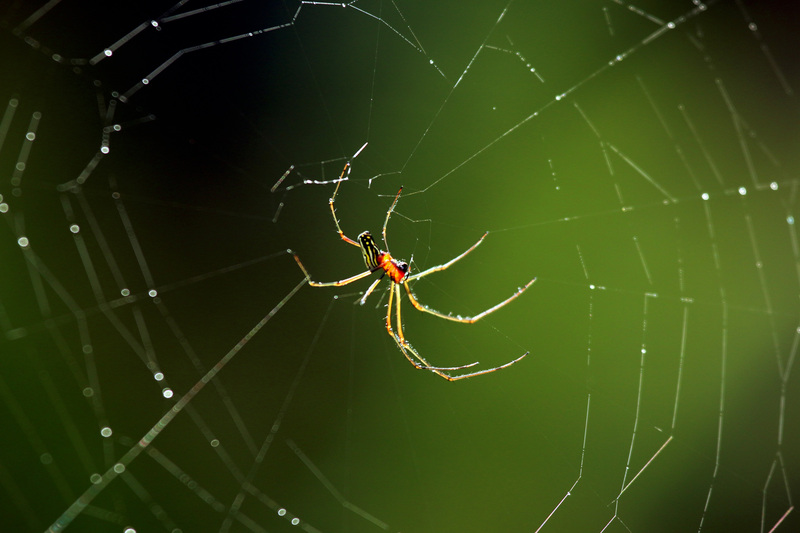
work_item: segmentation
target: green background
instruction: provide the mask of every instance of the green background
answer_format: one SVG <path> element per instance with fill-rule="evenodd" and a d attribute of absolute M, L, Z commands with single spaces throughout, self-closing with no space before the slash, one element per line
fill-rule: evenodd
<path fill-rule="evenodd" d="M 14 4 L 0 9 L 0 108 L 7 120 L 0 152 L 0 193 L 6 209 L 0 226 L 0 520 L 3 531 L 43 531 L 62 516 L 71 531 L 405 531 L 563 531 L 769 531 L 794 505 L 800 470 L 796 365 L 800 255 L 795 227 L 798 177 L 797 15 L 777 2 L 714 2 L 702 10 L 687 2 L 517 2 L 356 2 L 349 6 L 240 1 L 192 14 L 212 4 L 146 2 L 110 7 L 104 3 Z M 362 306 L 356 305 L 369 280 L 340 288 L 309 288 L 283 300 L 303 278 L 287 249 L 298 252 L 314 279 L 331 282 L 363 271 L 359 251 L 338 239 L 328 207 L 334 184 L 302 185 L 303 180 L 330 181 L 366 141 L 336 199 L 342 230 L 352 238 L 367 229 L 377 236 L 397 188 L 405 187 L 387 231 L 392 253 L 419 271 L 450 260 L 490 231 L 482 245 L 455 266 L 412 285 L 420 301 L 444 312 L 473 315 L 504 299 L 535 276 L 538 280 L 523 296 L 476 325 L 461 325 L 416 312 L 404 298 L 403 331 L 424 357 L 434 365 L 494 367 L 530 351 L 528 358 L 501 372 L 453 383 L 411 367 L 384 330 L 386 294 L 380 289 Z M 103 475 L 233 347 L 242 348 L 146 448 L 77 515 L 73 503 Z M 24 140 L 35 112 L 41 114 L 33 142 Z M 797 529 L 796 509 L 776 529 Z M 243 345 L 240 341 L 267 315 L 270 320 Z M 293 169 L 274 193 L 270 189 L 292 164 Z"/>

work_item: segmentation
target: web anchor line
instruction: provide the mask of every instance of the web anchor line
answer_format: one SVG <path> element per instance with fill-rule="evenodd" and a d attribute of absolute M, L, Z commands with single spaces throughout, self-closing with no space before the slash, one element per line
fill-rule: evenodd
<path fill-rule="evenodd" d="M 161 418 L 142 438 L 111 467 L 103 474 L 100 480 L 92 485 L 62 513 L 60 517 L 47 529 L 47 533 L 57 533 L 63 531 L 118 475 L 122 474 L 133 461 L 145 450 L 204 387 L 229 363 L 251 338 L 255 336 L 269 321 L 307 282 L 303 279 L 231 349 L 184 395 Z"/>

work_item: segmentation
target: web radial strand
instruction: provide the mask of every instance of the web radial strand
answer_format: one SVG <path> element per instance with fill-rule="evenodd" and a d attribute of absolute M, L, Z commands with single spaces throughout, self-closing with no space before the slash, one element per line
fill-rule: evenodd
<path fill-rule="evenodd" d="M 100 481 L 91 485 L 78 499 L 74 501 L 48 529 L 48 531 L 57 532 L 62 531 L 74 521 L 104 488 L 129 466 L 159 435 L 172 421 L 215 376 L 229 363 L 251 338 L 255 336 L 302 287 L 306 285 L 307 280 L 303 279 L 227 353 L 184 395 L 161 418 L 155 425 L 110 468 L 103 475 Z"/>

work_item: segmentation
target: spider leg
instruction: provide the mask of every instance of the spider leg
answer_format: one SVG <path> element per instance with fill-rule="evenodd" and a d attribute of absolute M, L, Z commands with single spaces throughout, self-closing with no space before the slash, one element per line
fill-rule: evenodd
<path fill-rule="evenodd" d="M 317 282 L 312 280 L 308 272 L 300 260 L 298 254 L 293 254 L 295 260 L 303 272 L 308 284 L 314 287 L 343 286 L 359 280 L 370 275 L 372 271 L 371 269 L 356 275 L 342 280 L 330 282 Z"/>
<path fill-rule="evenodd" d="M 521 360 L 529 354 L 529 352 L 525 352 L 523 355 L 502 365 L 488 369 L 486 369 L 470 373 L 458 375 L 454 376 L 444 375 L 437 373 L 449 381 L 455 381 L 459 380 L 473 377 L 497 371 L 508 367 L 512 365 Z"/>
<path fill-rule="evenodd" d="M 403 283 L 410 301 L 414 307 L 420 311 L 448 320 L 463 323 L 474 323 L 489 314 L 501 308 L 518 297 L 536 281 L 535 277 L 523 287 L 519 288 L 512 296 L 490 308 L 472 317 L 453 316 L 430 308 L 421 304 L 415 297 L 411 291 L 407 281 L 403 279 Z"/>
<path fill-rule="evenodd" d="M 389 293 L 389 297 L 387 305 L 386 328 L 387 332 L 395 341 L 403 354 L 406 358 L 415 368 L 420 369 L 427 368 L 430 366 L 424 358 L 413 352 L 414 357 L 411 356 L 407 350 L 410 346 L 405 339 L 397 334 L 392 327 L 392 307 L 396 290 L 396 285 L 393 281 Z M 402 331 L 401 323 L 399 317 L 397 319 L 398 328 Z M 400 309 L 398 294 L 397 309 Z M 419 359 L 419 364 L 415 359 Z"/>
<path fill-rule="evenodd" d="M 435 272 L 445 270 L 464 257 L 480 245 L 488 234 L 488 230 L 478 241 L 463 253 L 446 263 L 432 267 L 424 271 L 408 276 L 406 280 L 412 281 L 423 277 Z"/>
<path fill-rule="evenodd" d="M 429 370 L 446 379 L 452 380 L 451 376 L 444 373 L 444 371 L 457 370 L 471 367 L 479 363 L 477 362 L 455 367 L 435 367 L 429 364 L 405 339 L 402 332 L 402 324 L 398 316 L 397 322 L 398 334 L 391 328 L 391 307 L 394 294 L 396 292 L 397 300 L 396 309 L 399 313 L 400 307 L 400 295 L 399 288 L 394 282 L 389 295 L 387 318 L 387 330 L 393 338 L 404 355 L 413 366 L 418 369 Z"/>
<path fill-rule="evenodd" d="M 506 368 L 517 362 L 527 356 L 529 352 L 527 352 L 521 356 L 500 366 L 469 373 L 452 376 L 446 373 L 446 371 L 460 370 L 471 367 L 478 364 L 478 362 L 468 364 L 454 367 L 435 367 L 430 365 L 405 339 L 402 332 L 402 324 L 400 312 L 400 290 L 398 284 L 393 282 L 388 303 L 387 322 L 386 326 L 388 332 L 394 339 L 403 354 L 415 368 L 419 369 L 428 370 L 449 381 L 454 381 L 486 374 Z M 396 315 L 397 333 L 391 328 L 391 313 L 393 297 L 396 297 Z"/>
<path fill-rule="evenodd" d="M 361 298 L 359 302 L 360 305 L 364 305 L 366 300 L 369 296 L 374 290 L 383 278 L 385 274 L 385 272 L 381 276 L 372 283 L 368 289 Z"/>
<path fill-rule="evenodd" d="M 349 176 L 349 172 L 351 167 L 349 160 L 345 165 L 343 170 L 338 180 L 333 194 L 329 200 L 329 205 L 332 216 L 336 226 L 337 231 L 342 240 L 352 245 L 358 246 L 360 247 L 359 243 L 346 236 L 341 229 L 338 219 L 335 212 L 334 202 L 340 186 L 342 182 L 346 179 L 345 175 Z"/>

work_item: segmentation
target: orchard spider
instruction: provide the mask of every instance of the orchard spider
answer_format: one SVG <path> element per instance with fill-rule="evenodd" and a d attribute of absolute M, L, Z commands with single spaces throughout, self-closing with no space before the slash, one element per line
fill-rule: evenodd
<path fill-rule="evenodd" d="M 524 358 L 529 352 L 500 366 L 453 376 L 446 372 L 473 367 L 477 362 L 455 367 L 438 367 L 430 365 L 408 342 L 403 335 L 401 317 L 401 299 L 400 284 L 404 287 L 411 303 L 417 310 L 448 320 L 470 324 L 501 308 L 524 292 L 536 279 L 531 280 L 506 300 L 472 317 L 451 316 L 432 309 L 419 303 L 411 291 L 408 282 L 448 268 L 476 248 L 488 234 L 487 232 L 467 250 L 450 261 L 415 274 L 409 275 L 409 264 L 393 258 L 388 251 L 380 251 L 369 231 L 361 232 L 356 241 L 346 236 L 341 229 L 335 213 L 334 204 L 339 187 L 350 167 L 349 161 L 345 166 L 332 196 L 328 202 L 338 232 L 342 240 L 352 245 L 360 247 L 367 270 L 359 274 L 342 280 L 330 282 L 313 282 L 308 272 L 301 262 L 297 254 L 293 254 L 294 258 L 304 274 L 309 285 L 316 287 L 343 286 L 362 279 L 379 270 L 383 270 L 383 274 L 372 283 L 359 302 L 363 304 L 386 274 L 391 282 L 387 307 L 386 329 L 408 361 L 417 369 L 426 369 L 449 381 L 454 381 L 489 373 L 508 367 Z M 387 212 L 382 231 L 383 240 L 388 249 L 386 238 L 386 228 L 390 217 L 398 201 L 402 191 L 401 187 Z M 397 330 L 392 329 L 392 302 L 396 302 L 395 319 Z"/>

